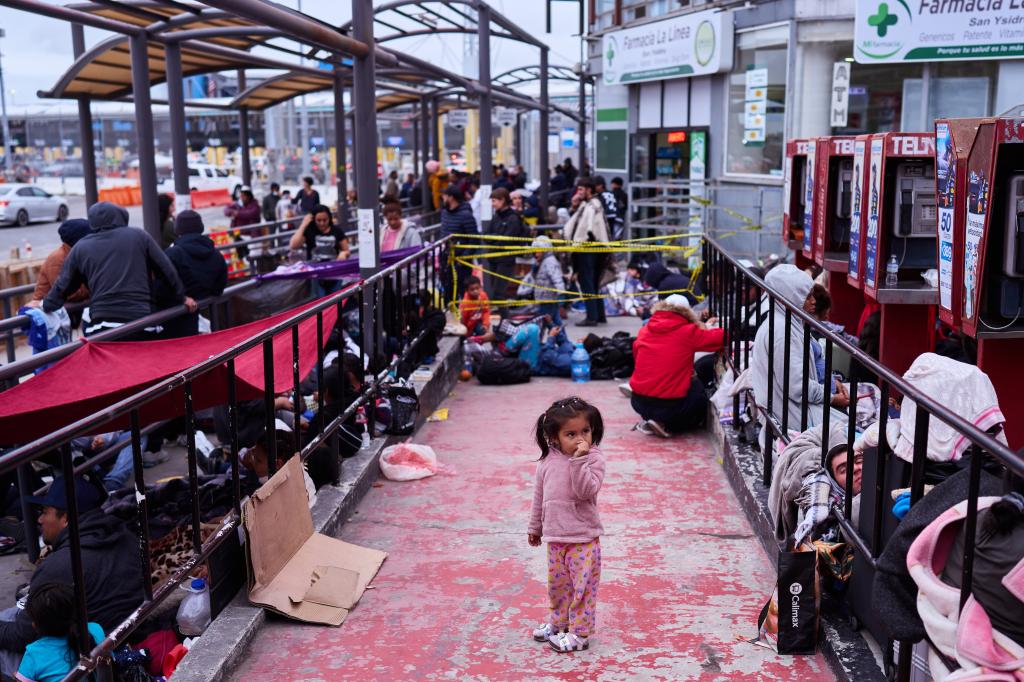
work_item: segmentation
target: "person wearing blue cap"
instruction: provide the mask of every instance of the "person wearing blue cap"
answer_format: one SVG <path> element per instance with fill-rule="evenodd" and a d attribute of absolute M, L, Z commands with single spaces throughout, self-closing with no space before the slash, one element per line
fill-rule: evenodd
<path fill-rule="evenodd" d="M 57 230 L 62 242 L 60 246 L 49 254 L 40 268 L 32 298 L 36 301 L 41 301 L 46 297 L 60 273 L 65 260 L 73 247 L 77 242 L 91 232 L 88 220 L 77 218 L 64 221 Z M 88 287 L 84 284 L 67 298 L 67 302 L 73 302 L 85 300 L 89 297 Z"/>
<path fill-rule="evenodd" d="M 138 553 L 138 540 L 117 517 L 105 514 L 100 508 L 107 496 L 101 484 L 83 475 L 74 478 L 75 498 L 77 502 L 85 596 L 89 620 L 98 623 L 107 633 L 125 620 L 144 599 L 143 581 L 149 579 L 143 573 Z M 30 590 L 46 583 L 74 584 L 69 531 L 68 502 L 64 478 L 57 478 L 42 495 L 26 497 L 27 501 L 41 509 L 38 519 L 43 540 L 51 550 L 36 568 L 30 580 Z M 10 664 L 38 636 L 25 610 L 14 608 L 0 613 L 0 672 L 13 675 Z"/>

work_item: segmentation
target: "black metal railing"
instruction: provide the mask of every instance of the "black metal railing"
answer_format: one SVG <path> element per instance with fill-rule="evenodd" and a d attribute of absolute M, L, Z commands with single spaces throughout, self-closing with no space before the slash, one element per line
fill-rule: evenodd
<path fill-rule="evenodd" d="M 864 452 L 864 469 L 872 468 L 874 485 L 861 488 L 860 519 L 869 518 L 870 528 L 854 528 L 853 510 L 854 442 L 856 435 L 857 373 L 851 372 L 848 413 L 845 497 L 844 507 L 832 513 L 860 560 L 859 565 L 873 573 L 887 540 L 885 523 L 893 489 L 909 484 L 912 505 L 924 496 L 929 422 L 934 418 L 948 425 L 969 441 L 968 507 L 965 521 L 968 531 L 976 527 L 982 467 L 1000 469 L 1005 490 L 1020 489 L 1024 478 L 1024 457 L 920 390 L 769 287 L 762 278 L 743 266 L 714 239 L 704 238 L 703 261 L 707 269 L 711 309 L 726 331 L 727 344 L 723 358 L 736 377 L 749 366 L 754 329 L 768 323 L 767 364 L 768 368 L 766 404 L 757 404 L 753 390 L 745 390 L 746 406 L 772 435 L 762 441 L 761 481 L 766 488 L 772 484 L 774 438 L 788 444 L 797 424 L 790 423 L 790 400 L 799 393 L 800 431 L 806 430 L 811 409 L 821 409 L 822 460 L 829 449 L 832 410 L 830 389 L 835 349 L 841 349 L 856 363 L 877 377 L 880 390 L 877 449 Z M 889 397 L 898 395 L 910 398 L 915 403 L 915 433 L 909 474 L 885 470 L 904 462 L 893 456 L 886 437 Z M 812 332 L 824 341 L 825 387 L 821 406 L 808 404 Z M 961 580 L 961 608 L 971 593 L 975 538 L 974 532 L 966 532 Z M 791 386 L 791 348 L 794 325 L 802 326 L 802 373 L 799 387 Z M 910 680 L 912 642 L 900 642 L 898 659 L 893 666 L 897 680 Z M 775 343 L 778 333 L 785 334 L 781 394 L 783 405 L 778 406 Z M 738 392 L 733 401 L 733 428 L 742 428 L 741 397 Z M 785 311 L 780 330 L 776 319 L 780 306 Z"/>
<path fill-rule="evenodd" d="M 102 431 L 113 422 L 128 419 L 131 436 L 139 540 L 145 600 L 79 663 L 64 680 L 81 680 L 94 670 L 105 671 L 110 664 L 110 652 L 125 641 L 189 575 L 235 533 L 240 523 L 241 500 L 236 359 L 247 351 L 262 348 L 268 475 L 273 475 L 277 467 L 274 398 L 278 391 L 274 381 L 274 338 L 289 338 L 292 349 L 292 384 L 287 390 L 293 395 L 294 423 L 298 425 L 301 411 L 299 364 L 299 325 L 315 318 L 317 358 L 314 370 L 321 387 L 330 329 L 324 328 L 325 311 L 337 310 L 337 346 L 339 367 L 346 352 L 344 334 L 346 316 L 358 316 L 358 345 L 364 361 L 368 363 L 362 391 L 329 423 L 303 447 L 296 437 L 295 448 L 304 459 L 324 444 L 338 457 L 337 429 L 361 407 L 370 405 L 396 366 L 413 352 L 428 332 L 413 334 L 405 315 L 404 299 L 411 295 L 420 296 L 420 304 L 427 304 L 443 286 L 444 255 L 448 239 L 428 244 L 418 252 L 311 305 L 301 311 L 191 367 L 84 418 L 0 456 L 0 475 L 17 470 L 55 451 L 59 452 L 59 475 L 52 485 L 65 485 L 72 571 L 78 607 L 77 626 L 81 641 L 89 641 L 86 635 L 87 614 L 78 506 L 74 482 L 75 467 L 70 444 L 73 438 Z M 142 456 L 142 407 L 179 390 L 183 402 L 191 512 L 192 556 L 164 582 L 153 588 L 148 547 L 148 512 Z M 232 510 L 204 543 L 198 489 L 198 458 L 194 434 L 196 419 L 192 390 L 196 380 L 211 372 L 224 369 L 230 441 L 221 445 L 230 453 Z M 374 409 L 366 409 L 367 429 L 373 433 Z M 325 391 L 318 392 L 318 413 L 324 414 Z M 113 448 L 103 454 L 113 456 Z"/>

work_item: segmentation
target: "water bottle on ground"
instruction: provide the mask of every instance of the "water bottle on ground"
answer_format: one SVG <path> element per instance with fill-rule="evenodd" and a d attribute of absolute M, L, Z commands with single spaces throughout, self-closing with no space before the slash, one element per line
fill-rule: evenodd
<path fill-rule="evenodd" d="M 210 596 L 205 579 L 193 579 L 189 584 L 182 583 L 181 588 L 189 592 L 179 605 L 176 618 L 178 628 L 182 635 L 189 637 L 193 637 L 201 635 L 211 622 L 211 609 Z"/>
<path fill-rule="evenodd" d="M 895 256 L 893 254 L 887 264 L 886 269 L 886 276 L 885 285 L 888 287 L 896 287 L 898 283 L 898 277 L 899 265 Z"/>
<path fill-rule="evenodd" d="M 576 347 L 571 356 L 571 372 L 573 381 L 579 383 L 588 382 L 590 379 L 590 358 L 582 343 L 577 343 Z"/>

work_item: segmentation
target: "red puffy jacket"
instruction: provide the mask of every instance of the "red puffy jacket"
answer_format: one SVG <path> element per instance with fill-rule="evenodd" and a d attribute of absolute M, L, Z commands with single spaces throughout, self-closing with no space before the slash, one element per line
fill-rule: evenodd
<path fill-rule="evenodd" d="M 665 399 L 676 399 L 684 397 L 688 392 L 693 374 L 694 354 L 699 351 L 716 351 L 724 347 L 724 331 L 720 329 L 706 329 L 691 322 L 678 313 L 666 310 L 656 312 L 639 332 L 633 348 L 635 369 L 629 382 L 633 392 L 640 396 Z"/>

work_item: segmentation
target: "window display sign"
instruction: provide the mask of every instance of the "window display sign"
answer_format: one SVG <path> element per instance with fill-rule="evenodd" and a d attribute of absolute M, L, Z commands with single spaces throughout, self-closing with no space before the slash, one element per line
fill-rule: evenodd
<path fill-rule="evenodd" d="M 603 78 L 605 84 L 611 85 L 717 73 L 731 70 L 733 55 L 733 20 L 731 12 L 705 11 L 685 15 L 604 34 L 602 41 Z"/>
<path fill-rule="evenodd" d="M 854 43 L 854 57 L 858 63 L 995 59 L 1024 56 L 1024 18 L 1019 1 L 979 0 L 857 0 Z"/>
<path fill-rule="evenodd" d="M 765 140 L 768 73 L 768 68 L 750 68 L 745 73 L 745 80 L 746 90 L 744 120 L 744 144 L 763 144 Z"/>

